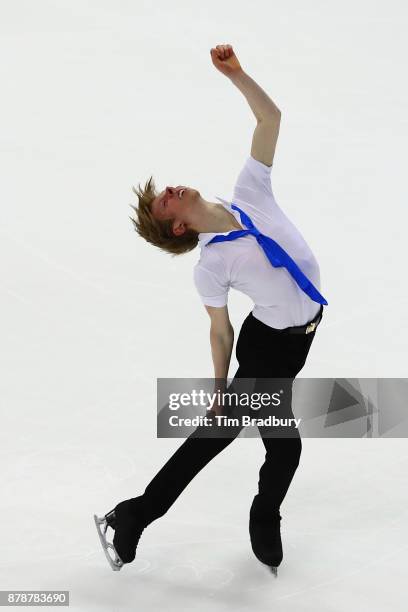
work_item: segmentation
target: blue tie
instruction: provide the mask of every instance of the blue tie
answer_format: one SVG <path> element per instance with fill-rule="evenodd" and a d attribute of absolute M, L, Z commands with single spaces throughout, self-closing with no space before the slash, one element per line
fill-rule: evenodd
<path fill-rule="evenodd" d="M 285 267 L 292 276 L 300 288 L 314 301 L 320 304 L 328 305 L 328 303 L 307 277 L 303 273 L 292 258 L 288 254 L 278 243 L 268 236 L 261 233 L 253 224 L 249 216 L 245 213 L 236 205 L 232 204 L 231 208 L 238 211 L 240 215 L 242 224 L 249 229 L 232 231 L 227 235 L 217 235 L 210 240 L 207 245 L 213 243 L 233 240 L 246 235 L 251 235 L 255 236 L 257 241 L 264 251 L 268 259 L 274 267 Z"/>

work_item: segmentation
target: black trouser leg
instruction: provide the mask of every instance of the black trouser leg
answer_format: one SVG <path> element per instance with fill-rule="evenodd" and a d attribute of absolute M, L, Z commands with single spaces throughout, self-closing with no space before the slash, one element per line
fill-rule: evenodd
<path fill-rule="evenodd" d="M 242 426 L 223 426 L 214 424 L 211 432 L 208 427 L 200 426 L 185 440 L 147 486 L 143 495 L 143 504 L 147 519 L 151 522 L 164 515 L 171 506 L 191 481 L 210 461 L 230 444 L 240 433 Z M 239 367 L 236 375 L 226 390 L 230 393 L 239 392 L 235 385 L 237 377 L 245 374 Z M 228 409 L 223 413 L 228 415 Z"/>
<path fill-rule="evenodd" d="M 300 435 L 298 438 L 263 438 L 263 442 L 265 446 L 266 450 L 265 460 L 259 471 L 258 491 L 260 496 L 264 499 L 268 507 L 273 510 L 279 510 L 280 506 L 284 499 L 299 464 L 302 447 Z"/>
<path fill-rule="evenodd" d="M 298 429 L 293 425 L 289 427 L 274 427 L 270 428 L 264 427 L 258 427 L 266 452 L 264 462 L 259 471 L 258 494 L 270 511 L 278 511 L 284 499 L 299 464 L 302 448 L 301 438 Z M 282 384 L 277 385 L 276 380 L 270 389 L 271 393 L 279 387 L 284 387 L 281 403 L 276 409 L 269 410 L 266 408 L 259 411 L 259 416 L 265 418 L 271 413 L 280 418 L 295 419 L 292 409 L 292 391 L 293 379 L 288 378 L 280 381 Z M 263 381 L 262 389 L 268 386 L 268 381 Z"/>
<path fill-rule="evenodd" d="M 186 439 L 155 476 L 146 488 L 143 497 L 143 502 L 146 509 L 146 516 L 150 522 L 164 515 L 171 506 L 191 481 L 210 461 L 230 444 L 243 428 L 235 428 L 234 433 L 229 427 L 227 438 L 217 437 L 196 437 L 201 434 L 207 434 L 198 428 Z"/>

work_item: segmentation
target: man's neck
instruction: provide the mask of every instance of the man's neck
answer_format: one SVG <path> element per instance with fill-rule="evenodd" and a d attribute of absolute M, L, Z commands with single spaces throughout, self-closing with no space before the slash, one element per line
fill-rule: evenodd
<path fill-rule="evenodd" d="M 194 214 L 191 222 L 190 227 L 200 233 L 222 233 L 242 229 L 242 227 L 235 218 L 233 214 L 223 205 L 202 200 Z"/>

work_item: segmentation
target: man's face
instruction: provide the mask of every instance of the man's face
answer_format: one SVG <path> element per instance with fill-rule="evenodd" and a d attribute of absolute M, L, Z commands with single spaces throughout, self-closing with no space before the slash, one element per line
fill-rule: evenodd
<path fill-rule="evenodd" d="M 176 234 L 184 233 L 185 229 L 183 222 L 184 217 L 189 205 L 198 192 L 188 187 L 180 185 L 176 187 L 171 187 L 167 186 L 165 190 L 158 195 L 151 205 L 151 209 L 153 217 L 158 220 L 162 220 L 175 219 L 173 230 Z"/>

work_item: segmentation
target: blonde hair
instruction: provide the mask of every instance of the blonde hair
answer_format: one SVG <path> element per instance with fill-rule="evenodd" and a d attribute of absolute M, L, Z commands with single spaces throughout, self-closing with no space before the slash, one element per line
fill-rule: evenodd
<path fill-rule="evenodd" d="M 192 250 L 198 245 L 198 232 L 194 230 L 189 229 L 183 234 L 179 236 L 174 235 L 172 228 L 173 220 L 158 220 L 153 217 L 151 207 L 153 201 L 159 194 L 156 190 L 155 184 L 152 175 L 142 189 L 139 182 L 138 189 L 135 189 L 132 185 L 132 189 L 138 198 L 138 208 L 132 205 L 129 206 L 136 212 L 136 217 L 129 217 L 133 223 L 135 231 L 148 242 L 173 256 L 182 254 Z"/>

